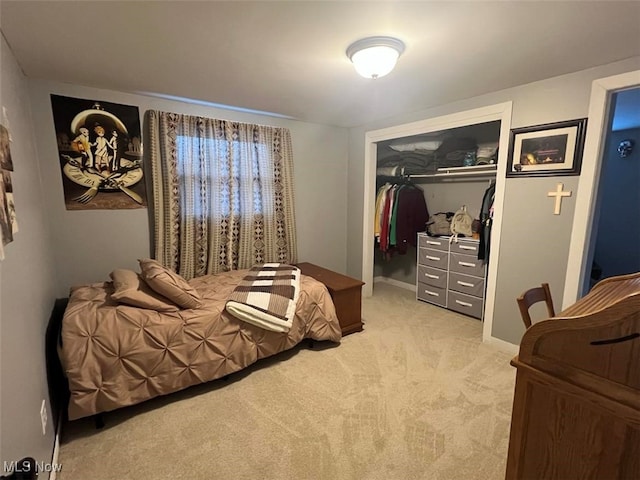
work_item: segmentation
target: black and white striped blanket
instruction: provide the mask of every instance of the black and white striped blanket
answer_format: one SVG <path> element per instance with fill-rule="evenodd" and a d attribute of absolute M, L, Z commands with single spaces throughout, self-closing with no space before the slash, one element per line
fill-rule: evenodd
<path fill-rule="evenodd" d="M 260 266 L 253 267 L 231 294 L 226 304 L 226 310 L 232 315 L 239 319 L 268 330 L 279 332 L 288 332 L 292 325 L 300 289 L 300 269 L 291 265 L 276 263 L 267 263 Z"/>

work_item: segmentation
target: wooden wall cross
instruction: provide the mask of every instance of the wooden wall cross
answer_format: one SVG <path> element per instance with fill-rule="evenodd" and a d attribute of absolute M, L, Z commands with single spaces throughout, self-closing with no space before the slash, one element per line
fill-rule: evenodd
<path fill-rule="evenodd" d="M 571 196 L 572 191 L 563 191 L 563 183 L 558 183 L 555 191 L 549 192 L 547 193 L 548 197 L 555 197 L 554 215 L 560 215 L 561 204 L 562 198 Z"/>

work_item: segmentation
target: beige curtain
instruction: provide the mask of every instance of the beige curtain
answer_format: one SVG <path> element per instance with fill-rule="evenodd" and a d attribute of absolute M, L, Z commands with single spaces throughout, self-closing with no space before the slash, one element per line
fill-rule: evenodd
<path fill-rule="evenodd" d="M 297 253 L 293 198 L 293 168 L 290 132 L 286 129 L 156 111 L 148 111 L 147 115 L 153 196 L 154 244 L 156 260 L 188 279 L 229 270 L 248 268 L 256 264 L 267 262 L 296 263 Z"/>

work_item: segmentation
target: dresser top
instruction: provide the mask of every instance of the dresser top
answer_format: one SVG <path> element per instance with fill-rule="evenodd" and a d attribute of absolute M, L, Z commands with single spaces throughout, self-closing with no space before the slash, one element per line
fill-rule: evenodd
<path fill-rule="evenodd" d="M 303 262 L 295 265 L 300 269 L 302 274 L 309 276 L 321 282 L 331 290 L 336 291 L 340 291 L 363 286 L 364 282 L 353 278 L 327 269 L 308 262 Z"/>
<path fill-rule="evenodd" d="M 451 235 L 447 235 L 435 236 L 430 235 L 426 232 L 418 232 L 419 237 L 420 236 L 427 237 L 437 239 L 442 239 L 447 241 L 447 242 L 451 239 Z M 458 241 L 472 242 L 479 243 L 479 239 L 476 239 L 472 237 L 457 236 Z"/>

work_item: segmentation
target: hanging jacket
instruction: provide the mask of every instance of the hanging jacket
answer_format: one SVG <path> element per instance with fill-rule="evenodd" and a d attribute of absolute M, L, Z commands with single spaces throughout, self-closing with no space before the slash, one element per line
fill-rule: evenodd
<path fill-rule="evenodd" d="M 495 195 L 495 181 L 486 190 L 483 196 L 482 205 L 480 213 L 480 219 L 481 223 L 479 244 L 478 255 L 478 259 L 488 262 L 490 250 L 490 242 L 493 214 L 493 206 Z"/>
<path fill-rule="evenodd" d="M 425 226 L 429 216 L 423 190 L 413 185 L 406 185 L 400 192 L 397 200 L 398 204 L 396 219 L 396 249 L 399 254 L 406 254 L 409 246 L 417 246 L 417 233 L 425 230 Z"/>

